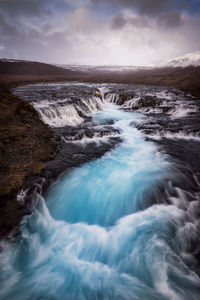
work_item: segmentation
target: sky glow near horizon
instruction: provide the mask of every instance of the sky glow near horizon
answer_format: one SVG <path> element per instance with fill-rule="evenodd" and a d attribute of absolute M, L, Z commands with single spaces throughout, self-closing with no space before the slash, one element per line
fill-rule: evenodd
<path fill-rule="evenodd" d="M 191 52 L 200 50 L 200 0 L 93 0 L 77 0 L 73 1 L 65 0 L 0 0 L 0 57 L 41 61 L 50 63 L 65 64 L 114 65 L 148 65 L 153 62 L 165 60 Z"/>

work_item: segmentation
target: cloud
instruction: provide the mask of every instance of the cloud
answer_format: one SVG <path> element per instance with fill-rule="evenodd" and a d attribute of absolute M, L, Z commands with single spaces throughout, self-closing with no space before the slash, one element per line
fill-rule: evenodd
<path fill-rule="evenodd" d="M 200 7 L 199 0 L 108 0 L 110 1 L 104 0 L 91 0 L 92 3 L 96 5 L 103 6 L 107 6 L 118 7 L 118 9 L 130 9 L 134 10 L 132 11 L 141 15 L 152 16 L 156 16 L 175 11 L 185 12 L 192 13 L 196 12 L 200 12 Z"/>
<path fill-rule="evenodd" d="M 182 25 L 182 16 L 180 12 L 173 12 L 160 15 L 156 17 L 152 18 L 145 16 L 139 16 L 134 14 L 130 11 L 125 11 L 118 14 L 112 19 L 111 28 L 115 30 L 115 29 L 119 29 L 118 30 L 128 24 L 129 25 L 142 29 L 147 27 L 151 28 L 152 26 L 155 27 L 160 27 L 164 29 L 174 29 Z"/>
<path fill-rule="evenodd" d="M 165 28 L 176 28 L 181 26 L 183 21 L 182 18 L 181 13 L 179 12 L 171 12 L 173 13 L 164 14 L 160 15 L 157 20 L 158 22 L 158 26 L 161 26 Z"/>
<path fill-rule="evenodd" d="M 147 27 L 151 27 L 152 26 L 152 22 L 151 19 L 145 16 L 139 16 L 134 14 L 130 11 L 129 11 L 125 10 L 127 11 L 121 12 L 122 13 L 116 15 L 112 20 L 111 24 L 111 28 L 115 30 L 115 29 L 119 29 L 118 30 L 126 25 L 131 25 L 129 26 L 136 27 L 142 29 Z"/>
<path fill-rule="evenodd" d="M 126 23 L 126 21 L 121 13 L 118 14 L 113 18 L 112 23 L 112 29 L 118 29 L 123 27 Z"/>
<path fill-rule="evenodd" d="M 168 0 L 164 1 L 130 0 L 112 0 L 108 1 L 90 0 L 78 0 L 73 2 L 68 0 L 28 1 L 9 1 L 13 6 L 6 5 L 0 0 L 0 36 L 1 56 L 6 56 L 12 58 L 36 60 L 54 63 L 107 64 L 140 65 L 148 64 L 153 61 L 172 58 L 172 57 L 200 49 L 200 20 L 198 15 L 194 15 L 186 12 L 186 7 L 182 4 L 187 4 L 187 0 L 174 1 Z M 29 4 L 22 4 L 25 2 L 29 2 Z"/>
<path fill-rule="evenodd" d="M 44 2 L 43 0 L 39 1 L 29 0 L 9 0 L 5 1 L 0 0 L 0 10 L 7 15 L 10 16 L 14 17 L 15 16 L 20 16 L 24 15 L 29 16 L 41 16 L 41 12 L 43 7 Z"/>
<path fill-rule="evenodd" d="M 137 10 L 140 14 L 145 15 L 157 15 L 168 9 L 168 7 L 174 6 L 173 5 L 173 0 L 155 0 L 151 1 L 147 0 L 127 0 L 121 1 L 123 0 L 118 0 L 118 1 L 122 6 L 126 6 L 129 8 L 133 8 Z"/>

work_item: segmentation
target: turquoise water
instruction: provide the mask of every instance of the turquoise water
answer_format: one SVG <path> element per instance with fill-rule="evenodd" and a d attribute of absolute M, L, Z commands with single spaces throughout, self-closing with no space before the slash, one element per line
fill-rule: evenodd
<path fill-rule="evenodd" d="M 74 170 L 60 181 L 51 191 L 48 197 L 48 206 L 53 217 L 57 219 L 72 223 L 81 222 L 85 222 L 91 225 L 96 224 L 103 226 L 113 226 L 121 217 L 143 209 L 150 205 L 149 194 L 156 191 L 156 185 L 162 180 L 165 175 L 167 164 L 165 160 L 160 157 L 153 144 L 145 141 L 138 130 L 134 127 L 134 123 L 142 122 L 142 115 L 135 113 L 129 113 L 121 111 L 113 104 L 107 104 L 104 111 L 95 114 L 94 119 L 97 123 L 102 124 L 107 120 L 115 118 L 115 127 L 120 130 L 123 143 L 115 149 L 99 159 L 86 164 Z"/>
<path fill-rule="evenodd" d="M 171 165 L 166 156 L 158 151 L 154 144 L 145 140 L 142 134 L 134 126 L 144 120 L 141 114 L 123 112 L 112 104 L 106 104 L 104 110 L 93 115 L 93 121 L 100 125 L 105 123 L 110 119 L 114 120 L 114 127 L 120 130 L 122 143 L 99 159 L 87 163 L 62 176 L 60 180 L 52 186 L 45 200 L 38 195 L 39 205 L 31 217 L 24 221 L 22 228 L 22 236 L 16 243 L 4 245 L 4 250 L 0 255 L 2 272 L 1 273 L 0 298 L 12 300 L 35 299 L 67 299 L 72 300 L 93 299 L 142 299 L 146 300 L 157 299 L 199 299 L 200 285 L 199 277 L 186 266 L 180 244 L 180 230 L 182 243 L 188 243 L 190 238 L 184 226 L 190 221 L 183 210 L 173 205 L 162 204 L 162 195 L 159 191 L 159 187 L 170 177 Z M 161 204 L 152 204 L 156 201 Z"/>

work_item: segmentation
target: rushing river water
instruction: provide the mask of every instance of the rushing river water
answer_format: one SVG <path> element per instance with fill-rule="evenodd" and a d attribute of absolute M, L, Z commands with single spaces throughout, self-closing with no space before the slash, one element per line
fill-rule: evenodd
<path fill-rule="evenodd" d="M 94 97 L 93 102 L 84 100 L 86 104 L 82 108 L 88 105 L 90 119 L 88 124 L 92 124 L 95 134 L 90 136 L 92 143 L 108 143 L 115 135 L 121 141 L 99 158 L 90 161 L 63 174 L 50 188 L 44 200 L 39 193 L 34 194 L 38 204 L 33 210 L 32 215 L 24 219 L 20 236 L 16 242 L 4 244 L 0 256 L 1 268 L 0 299 L 13 300 L 65 299 L 70 300 L 118 299 L 171 300 L 198 300 L 200 296 L 200 279 L 195 271 L 196 261 L 194 253 L 190 252 L 191 245 L 197 242 L 199 225 L 197 212 L 200 203 L 194 198 L 199 191 L 190 192 L 190 202 L 187 197 L 189 192 L 177 187 L 175 195 L 173 184 L 183 181 L 185 177 L 176 166 L 176 162 L 153 142 L 146 139 L 144 133 L 138 129 L 146 123 L 146 118 L 142 113 L 122 110 L 116 103 L 118 98 L 106 95 L 106 87 L 101 87 L 98 91 L 103 98 Z M 68 121 L 70 126 L 80 125 L 82 116 L 72 106 L 68 109 L 56 108 L 57 114 L 51 108 L 48 112 L 43 109 L 40 113 L 53 126 L 59 126 Z M 68 137 L 71 143 L 78 143 L 87 148 L 88 138 L 84 132 L 80 139 Z M 108 130 L 108 123 L 113 128 L 106 137 L 99 134 L 103 128 Z M 65 134 L 62 140 L 68 145 Z M 65 115 L 58 118 L 60 111 Z M 42 108 L 42 102 L 35 107 Z M 68 120 L 64 119 L 68 114 Z"/>

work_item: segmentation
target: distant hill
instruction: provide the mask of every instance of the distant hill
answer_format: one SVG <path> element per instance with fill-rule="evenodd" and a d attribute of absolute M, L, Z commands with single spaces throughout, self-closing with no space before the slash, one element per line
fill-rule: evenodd
<path fill-rule="evenodd" d="M 76 69 L 78 70 L 73 70 L 59 66 L 57 66 L 40 62 L 21 60 L 10 59 L 2 58 L 0 61 L 0 81 L 11 84 L 23 84 L 37 82 L 61 81 L 74 81 L 79 79 L 83 74 L 82 70 Z"/>
<path fill-rule="evenodd" d="M 151 69 L 151 67 L 141 66 L 126 66 L 108 65 L 74 65 L 65 64 L 61 65 L 55 65 L 66 69 L 67 69 L 75 71 L 80 71 L 90 73 L 112 73 L 117 72 L 121 73 L 135 71 L 142 70 L 146 69 L 145 70 Z"/>
<path fill-rule="evenodd" d="M 8 59 L 4 58 L 0 59 L 0 74 L 11 75 L 15 74 L 18 75 L 27 75 L 25 74 L 34 75 L 69 75 L 77 73 L 72 70 L 65 68 L 60 67 L 44 63 L 31 61 L 20 60 Z"/>
<path fill-rule="evenodd" d="M 191 93 L 200 99 L 200 65 L 198 65 L 198 55 L 196 52 L 196 56 L 186 56 L 185 60 L 177 58 L 177 64 L 183 61 L 185 62 L 186 66 L 177 66 L 174 59 L 172 66 L 170 63 L 163 67 L 146 68 L 109 66 L 77 66 L 63 65 L 63 67 L 44 63 L 20 60 L 6 59 L 0 59 L 0 81 L 8 83 L 12 85 L 24 84 L 40 82 L 49 82 L 72 81 L 102 83 L 114 83 L 133 84 L 148 85 L 171 86 Z M 191 61 L 196 62 L 196 65 L 191 65 Z M 187 67 L 186 60 L 189 65 Z"/>

